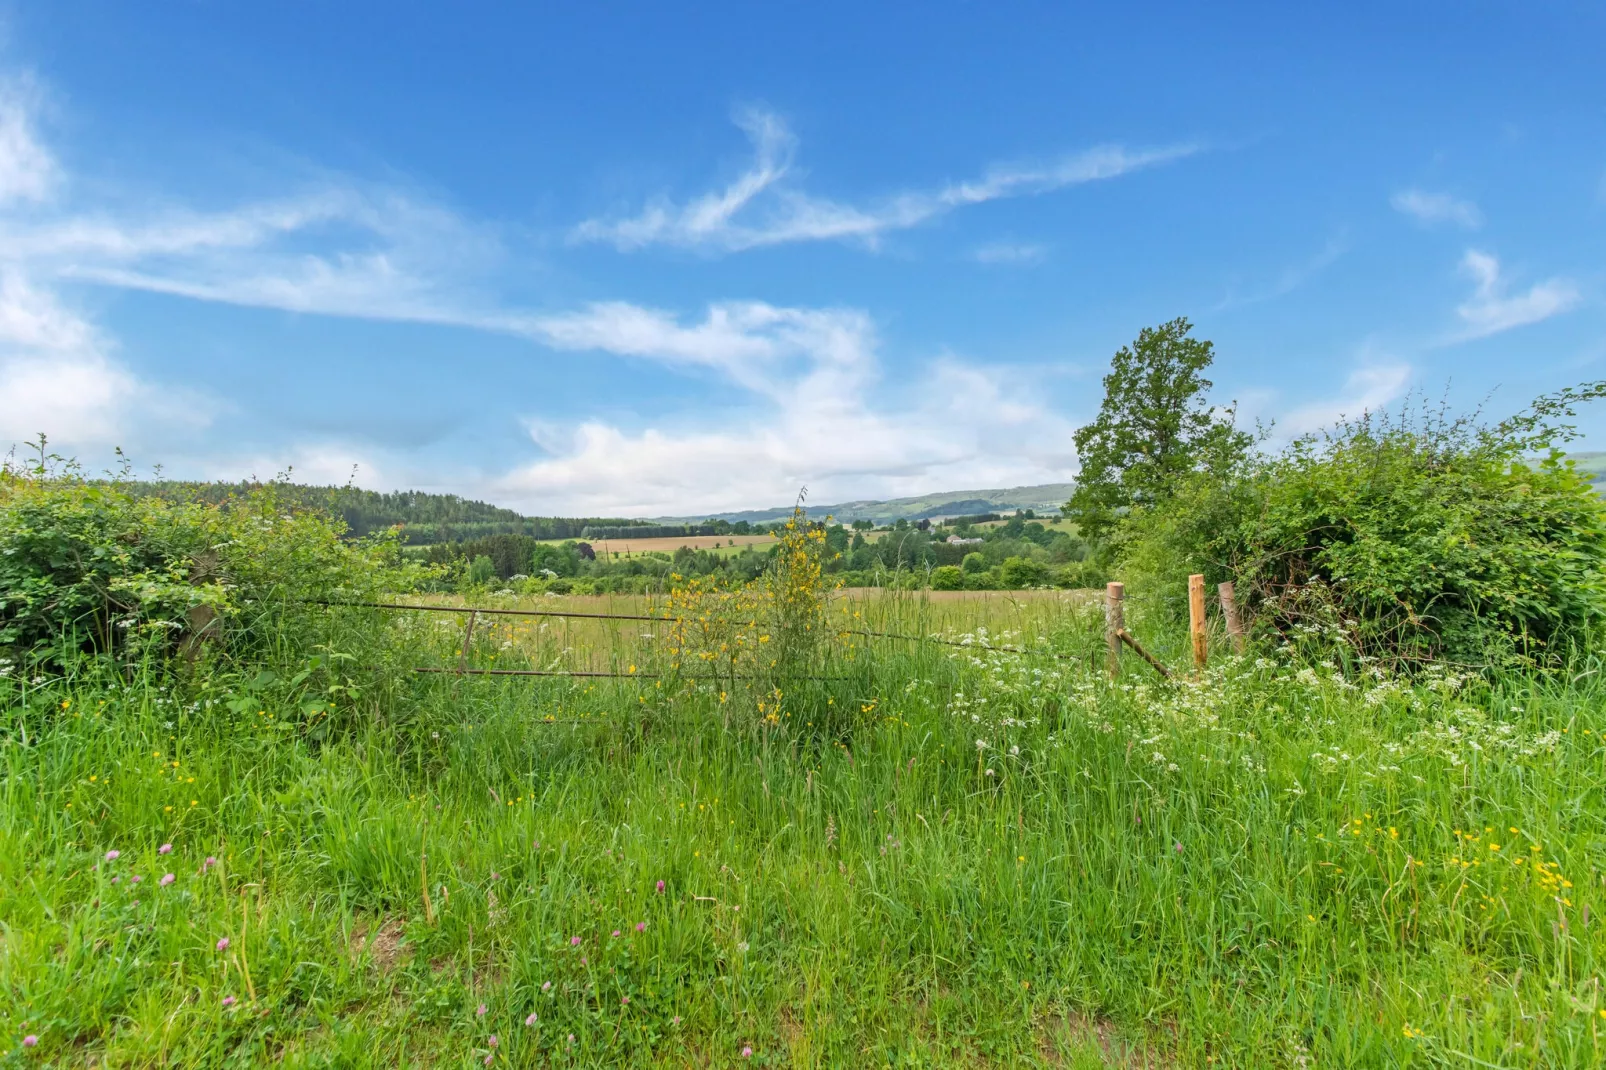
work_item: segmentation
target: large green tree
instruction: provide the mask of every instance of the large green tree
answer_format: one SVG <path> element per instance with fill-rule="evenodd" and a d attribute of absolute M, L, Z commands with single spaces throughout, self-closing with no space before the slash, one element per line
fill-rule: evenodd
<path fill-rule="evenodd" d="M 1254 440 L 1233 426 L 1231 408 L 1223 416 L 1205 400 L 1212 383 L 1201 374 L 1213 361 L 1213 343 L 1189 336 L 1193 326 L 1183 317 L 1153 328 L 1145 328 L 1131 345 L 1122 347 L 1112 359 L 1111 371 L 1104 377 L 1105 397 L 1096 421 L 1079 429 L 1075 437 L 1081 467 L 1076 489 L 1061 511 L 1077 524 L 1085 537 L 1097 540 L 1109 532 L 1123 511 L 1164 499 L 1183 475 L 1242 457 Z"/>

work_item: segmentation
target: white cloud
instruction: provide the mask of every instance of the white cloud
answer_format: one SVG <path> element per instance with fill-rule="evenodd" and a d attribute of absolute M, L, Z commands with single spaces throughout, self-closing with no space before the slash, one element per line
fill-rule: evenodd
<path fill-rule="evenodd" d="M 1395 193 L 1389 202 L 1395 210 L 1411 217 L 1425 225 L 1449 223 L 1471 230 L 1479 229 L 1483 221 L 1482 213 L 1475 203 L 1443 193 L 1431 193 L 1416 189 L 1408 189 Z"/>
<path fill-rule="evenodd" d="M 0 271 L 0 452 L 45 433 L 54 444 L 65 449 L 127 444 L 137 422 L 154 419 L 169 426 L 199 427 L 210 420 L 210 406 L 193 392 L 153 389 L 108 355 L 107 346 L 85 319 L 65 307 L 51 292 L 36 287 L 15 270 Z"/>
<path fill-rule="evenodd" d="M 1353 369 L 1337 396 L 1297 407 L 1277 421 L 1278 437 L 1291 437 L 1319 431 L 1331 427 L 1340 421 L 1376 411 L 1402 395 L 1412 375 L 1412 366 L 1372 354 L 1364 354 L 1361 365 Z"/>
<path fill-rule="evenodd" d="M 701 322 L 687 327 L 664 313 L 621 305 L 603 306 L 554 331 L 567 345 L 714 369 L 753 392 L 752 406 L 633 430 L 590 419 L 566 430 L 546 421 L 532 422 L 531 437 L 549 455 L 490 484 L 489 493 L 528 509 L 593 515 L 690 513 L 759 506 L 788 501 L 806 484 L 814 500 L 910 494 L 964 486 L 991 486 L 1064 480 L 1074 467 L 1073 427 L 1029 396 L 1028 384 L 948 358 L 934 362 L 918 391 L 891 404 L 879 390 L 874 326 L 861 311 L 781 308 L 759 304 L 714 305 Z"/>
<path fill-rule="evenodd" d="M 730 252 L 792 242 L 853 239 L 873 247 L 886 232 L 909 228 L 961 207 L 1009 197 L 1039 194 L 1070 186 L 1109 178 L 1179 159 L 1198 151 L 1190 144 L 1132 151 L 1120 145 L 1099 146 L 1043 165 L 997 165 L 979 178 L 934 189 L 901 192 L 862 208 L 810 195 L 789 183 L 797 142 L 782 119 L 770 112 L 750 110 L 739 113 L 735 120 L 753 142 L 752 164 L 727 186 L 678 205 L 667 198 L 657 198 L 636 215 L 618 219 L 590 219 L 575 227 L 572 240 L 609 242 L 624 251 L 657 244 Z"/>
<path fill-rule="evenodd" d="M 1575 284 L 1566 278 L 1555 277 L 1535 284 L 1523 293 L 1507 296 L 1502 281 L 1499 260 L 1491 254 L 1469 249 L 1464 255 L 1460 265 L 1462 272 L 1474 279 L 1475 287 L 1472 299 L 1458 306 L 1457 312 L 1465 327 L 1453 340 L 1468 340 L 1489 336 L 1506 330 L 1539 322 L 1566 311 L 1577 304 L 1581 296 Z"/>
<path fill-rule="evenodd" d="M 972 258 L 981 264 L 990 265 L 1030 265 L 1040 263 L 1047 258 L 1048 249 L 1045 245 L 1033 243 L 1017 243 L 1001 241 L 987 244 L 979 247 L 973 251 Z"/>
<path fill-rule="evenodd" d="M 1292 265 L 1284 269 L 1273 283 L 1263 289 L 1242 296 L 1232 292 L 1214 307 L 1214 312 L 1262 303 L 1287 295 L 1297 289 L 1330 266 L 1346 253 L 1349 247 L 1346 236 L 1340 234 L 1329 240 L 1322 250 L 1306 261 Z"/>
<path fill-rule="evenodd" d="M 40 144 L 35 131 L 34 115 L 37 107 L 38 94 L 30 81 L 14 79 L 0 82 L 0 205 L 15 201 L 43 201 L 53 192 L 59 177 L 59 169 L 52 155 Z"/>

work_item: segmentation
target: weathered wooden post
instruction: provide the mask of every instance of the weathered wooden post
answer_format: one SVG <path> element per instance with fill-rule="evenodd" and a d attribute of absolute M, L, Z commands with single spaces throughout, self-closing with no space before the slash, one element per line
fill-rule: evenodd
<path fill-rule="evenodd" d="M 1124 622 L 1122 601 L 1124 597 L 1124 583 L 1108 582 L 1106 593 L 1107 670 L 1111 680 L 1119 676 L 1121 635 L 1124 629 Z"/>
<path fill-rule="evenodd" d="M 1192 642 L 1194 663 L 1196 672 L 1202 672 L 1206 665 L 1208 655 L 1205 616 L 1204 578 L 1202 574 L 1193 574 L 1188 577 L 1190 631 Z"/>
<path fill-rule="evenodd" d="M 1234 584 L 1231 580 L 1218 585 L 1219 600 L 1226 627 L 1236 652 L 1241 655 L 1247 650 L 1247 639 L 1235 600 Z"/>

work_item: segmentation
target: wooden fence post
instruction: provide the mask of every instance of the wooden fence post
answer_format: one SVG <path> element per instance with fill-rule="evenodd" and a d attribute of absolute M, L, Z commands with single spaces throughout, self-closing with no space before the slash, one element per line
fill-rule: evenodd
<path fill-rule="evenodd" d="M 1124 584 L 1117 582 L 1108 582 L 1106 596 L 1107 671 L 1112 680 L 1119 675 L 1120 660 L 1121 633 L 1124 629 L 1124 622 L 1122 601 L 1124 597 Z"/>
<path fill-rule="evenodd" d="M 1235 600 L 1234 584 L 1231 580 L 1218 585 L 1218 594 L 1226 628 L 1236 652 L 1241 655 L 1247 650 L 1247 639 Z"/>
<path fill-rule="evenodd" d="M 1188 585 L 1190 630 L 1192 641 L 1195 670 L 1201 672 L 1205 668 L 1208 656 L 1205 614 L 1204 578 L 1202 574 L 1189 575 Z"/>

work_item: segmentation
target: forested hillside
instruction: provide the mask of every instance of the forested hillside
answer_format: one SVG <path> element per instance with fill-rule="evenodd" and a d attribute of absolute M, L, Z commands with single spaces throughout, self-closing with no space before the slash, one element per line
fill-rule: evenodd
<path fill-rule="evenodd" d="M 349 536 L 359 537 L 400 525 L 404 544 L 423 545 L 504 535 L 525 535 L 540 539 L 578 538 L 589 525 L 631 529 L 643 522 L 621 518 L 529 517 L 508 509 L 454 495 L 411 491 L 378 492 L 355 487 L 316 486 L 277 482 L 268 485 L 294 506 L 322 509 L 344 521 Z M 243 481 L 236 483 L 184 481 L 130 483 L 127 488 L 137 495 L 157 496 L 172 501 L 221 502 L 259 489 L 265 484 Z"/>

